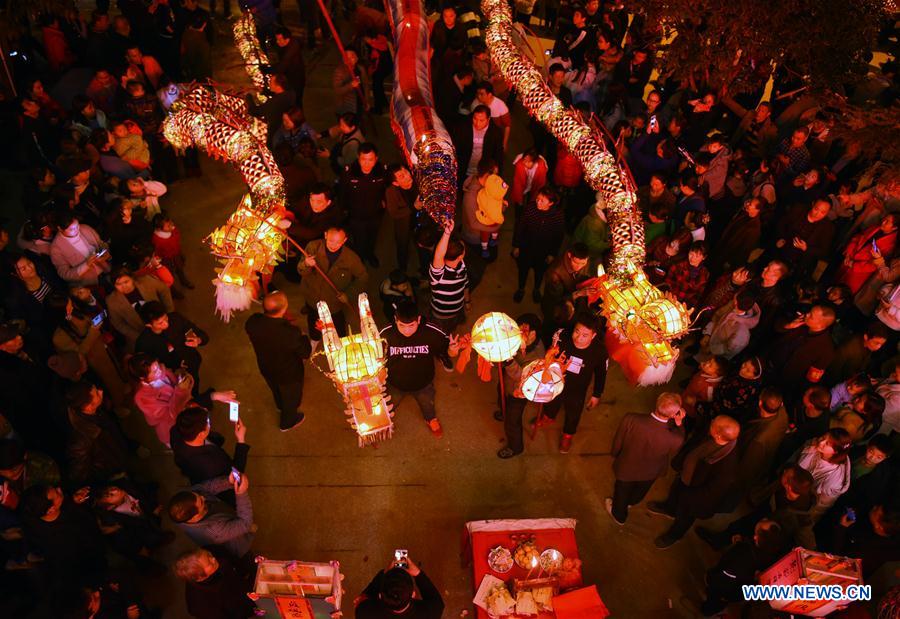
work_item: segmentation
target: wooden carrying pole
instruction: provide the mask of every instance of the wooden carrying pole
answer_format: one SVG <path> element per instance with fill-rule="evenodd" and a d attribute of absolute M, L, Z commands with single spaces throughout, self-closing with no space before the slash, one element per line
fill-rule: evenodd
<path fill-rule="evenodd" d="M 316 263 L 313 267 L 330 287 L 338 294 L 342 294 L 335 285 L 321 269 Z M 304 258 L 308 258 L 311 256 L 297 242 L 287 235 L 285 235 L 285 239 L 301 252 Z"/>
<path fill-rule="evenodd" d="M 355 67 L 350 64 L 347 58 L 347 54 L 330 14 L 323 0 L 317 0 L 318 5 L 327 23 L 341 55 L 342 59 L 350 74 L 351 80 L 356 79 Z M 364 109 L 366 106 L 366 101 L 361 88 L 358 84 L 355 88 L 360 98 Z"/>
<path fill-rule="evenodd" d="M 537 434 L 538 429 L 542 421 L 543 417 L 543 409 L 544 403 L 539 403 L 538 413 L 534 423 L 533 422 L 530 437 L 533 441 Z"/>
<path fill-rule="evenodd" d="M 500 395 L 501 409 L 501 415 L 505 421 L 507 412 L 506 407 L 506 398 L 504 382 L 504 375 L 503 377 L 504 369 L 502 363 L 497 363 L 499 378 Z"/>

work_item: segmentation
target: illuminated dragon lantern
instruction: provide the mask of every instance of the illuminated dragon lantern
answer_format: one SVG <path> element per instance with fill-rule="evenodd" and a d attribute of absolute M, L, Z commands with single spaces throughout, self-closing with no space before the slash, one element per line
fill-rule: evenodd
<path fill-rule="evenodd" d="M 223 262 L 215 281 L 217 310 L 226 322 L 234 312 L 248 309 L 257 292 L 256 285 L 259 274 L 268 274 L 281 257 L 285 240 L 284 221 L 286 199 L 283 178 L 266 144 L 267 130 L 264 122 L 251 115 L 243 99 L 203 85 L 197 85 L 180 96 L 172 105 L 162 127 L 163 135 L 177 150 L 195 146 L 204 150 L 212 157 L 229 161 L 240 173 L 249 190 L 225 224 L 212 232 L 206 240 L 211 252 Z M 259 45 L 252 16 L 246 14 L 234 26 L 235 41 L 245 61 L 251 80 L 258 89 L 265 89 L 266 83 L 262 68 L 268 62 Z M 261 91 L 254 94 L 257 101 L 265 101 L 265 95 Z"/>
<path fill-rule="evenodd" d="M 392 104 L 392 127 L 399 140 L 403 151 L 414 173 L 422 204 L 428 214 L 440 225 L 453 220 L 456 202 L 457 163 L 452 142 L 434 107 L 429 74 L 429 26 L 424 14 L 421 0 L 390 0 L 388 4 L 394 34 L 395 62 Z"/>
<path fill-rule="evenodd" d="M 647 385 L 667 382 L 671 377 L 679 353 L 670 341 L 683 335 L 689 328 L 689 310 L 682 304 L 658 290 L 648 282 L 641 268 L 645 255 L 643 222 L 629 176 L 606 146 L 602 137 L 584 121 L 580 114 L 566 107 L 551 91 L 536 66 L 515 46 L 512 16 L 507 0 L 483 0 L 481 6 L 487 22 L 485 41 L 492 59 L 509 85 L 517 91 L 525 109 L 539 121 L 580 160 L 587 181 L 605 203 L 612 239 L 612 255 L 608 272 L 601 267 L 593 284 L 603 302 L 603 313 L 609 323 L 606 341 L 611 357 L 621 365 L 627 377 L 634 383 Z"/>

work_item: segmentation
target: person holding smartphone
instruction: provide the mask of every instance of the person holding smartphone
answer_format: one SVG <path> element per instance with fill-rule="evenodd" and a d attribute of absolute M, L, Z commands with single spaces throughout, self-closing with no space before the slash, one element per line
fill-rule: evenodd
<path fill-rule="evenodd" d="M 120 416 L 126 416 L 128 409 L 128 385 L 122 377 L 121 369 L 118 364 L 116 352 L 109 347 L 100 328 L 104 314 L 99 312 L 92 320 L 82 309 L 72 306 L 67 312 L 65 317 L 53 333 L 52 342 L 57 353 L 76 353 L 82 355 L 88 367 L 99 379 Z M 101 319 L 101 323 L 95 322 L 97 317 Z"/>
<path fill-rule="evenodd" d="M 80 224 L 70 210 L 60 212 L 57 216 L 58 233 L 50 244 L 50 258 L 60 277 L 71 284 L 97 285 L 100 276 L 111 271 L 111 256 L 105 244 L 94 229 L 87 225 Z"/>
<path fill-rule="evenodd" d="M 391 563 L 377 574 L 354 602 L 356 619 L 383 619 L 399 617 L 409 619 L 438 619 L 443 615 L 444 602 L 439 591 L 416 563 L 410 559 L 406 550 L 396 550 Z"/>
<path fill-rule="evenodd" d="M 199 393 L 199 375 L 202 359 L 199 348 L 209 342 L 208 333 L 176 311 L 167 311 L 163 305 L 156 301 L 149 301 L 139 308 L 138 313 L 145 324 L 135 343 L 135 352 L 144 352 L 152 354 L 163 362 L 168 368 L 185 368 L 194 380 L 192 394 L 196 397 Z"/>
<path fill-rule="evenodd" d="M 853 237 L 844 251 L 844 259 L 837 277 L 837 281 L 848 286 L 853 294 L 857 293 L 874 273 L 878 270 L 877 261 L 882 260 L 884 256 L 891 256 L 896 248 L 900 213 L 889 213 L 883 217 L 880 223 L 870 227 Z"/>
<path fill-rule="evenodd" d="M 174 426 L 170 429 L 170 444 L 176 465 L 193 485 L 228 474 L 234 468 L 241 472 L 245 471 L 250 447 L 246 442 L 246 427 L 240 418 L 234 424 L 235 445 L 233 455 L 229 455 L 223 448 L 225 437 L 211 429 L 211 410 L 195 404 L 178 413 Z M 233 494 L 230 501 L 225 497 L 220 497 L 233 504 Z"/>

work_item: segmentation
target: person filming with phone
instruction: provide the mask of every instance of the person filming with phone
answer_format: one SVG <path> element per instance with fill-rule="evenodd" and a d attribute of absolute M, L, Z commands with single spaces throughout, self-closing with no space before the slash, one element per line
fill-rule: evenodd
<path fill-rule="evenodd" d="M 191 321 L 176 311 L 169 311 L 158 301 L 148 301 L 137 310 L 144 323 L 144 328 L 135 342 L 135 352 L 151 354 L 164 363 L 167 367 L 173 369 L 184 368 L 193 379 L 192 394 L 195 398 L 199 395 L 200 373 L 202 358 L 199 348 L 210 342 L 207 333 Z"/>
<path fill-rule="evenodd" d="M 407 550 L 397 549 L 390 564 L 378 573 L 354 602 L 356 619 L 384 619 L 400 617 L 410 619 L 439 619 L 443 614 L 444 603 L 439 591 L 421 569 L 409 558 Z"/>
<path fill-rule="evenodd" d="M 61 279 L 71 284 L 96 285 L 100 276 L 111 271 L 110 254 L 106 245 L 95 230 L 87 225 L 82 225 L 70 211 L 62 211 L 57 216 L 58 233 L 50 244 L 50 258 Z"/>
<path fill-rule="evenodd" d="M 246 426 L 238 416 L 233 420 L 235 443 L 233 455 L 229 455 L 224 448 L 225 437 L 211 429 L 211 410 L 194 403 L 179 413 L 170 431 L 170 446 L 173 452 L 175 463 L 184 476 L 188 478 L 191 484 L 201 483 L 227 474 L 233 467 L 243 473 L 246 469 L 247 459 L 250 448 L 246 441 Z M 227 496 L 219 496 L 233 504 L 235 499 L 232 494 L 226 492 Z M 229 408 L 239 403 L 235 401 L 229 401 Z"/>
<path fill-rule="evenodd" d="M 234 558 L 240 559 L 248 554 L 257 528 L 253 521 L 253 508 L 248 494 L 249 482 L 246 475 L 233 468 L 230 473 L 193 486 L 188 490 L 178 492 L 170 499 L 167 512 L 170 518 L 193 542 L 200 546 L 218 548 Z M 237 505 L 233 508 L 216 497 L 230 488 L 234 491 Z"/>

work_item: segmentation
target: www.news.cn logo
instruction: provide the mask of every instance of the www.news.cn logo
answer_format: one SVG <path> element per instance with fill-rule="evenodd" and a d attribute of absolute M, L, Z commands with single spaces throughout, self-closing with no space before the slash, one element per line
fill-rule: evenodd
<path fill-rule="evenodd" d="M 845 588 L 838 585 L 744 585 L 741 590 L 745 601 L 866 601 L 871 600 L 871 585 L 849 585 Z"/>

